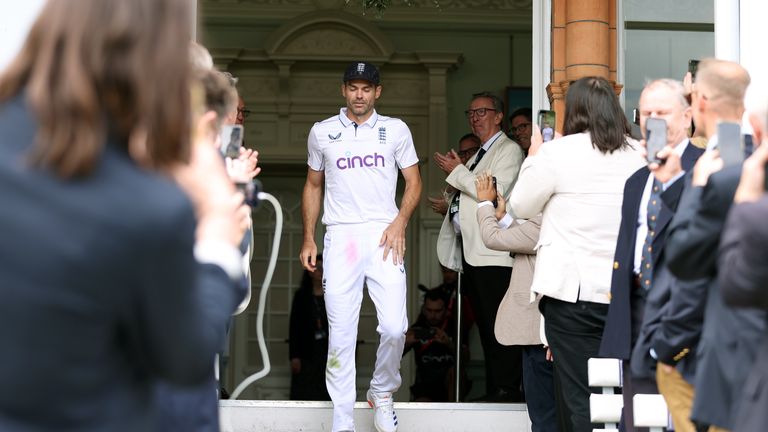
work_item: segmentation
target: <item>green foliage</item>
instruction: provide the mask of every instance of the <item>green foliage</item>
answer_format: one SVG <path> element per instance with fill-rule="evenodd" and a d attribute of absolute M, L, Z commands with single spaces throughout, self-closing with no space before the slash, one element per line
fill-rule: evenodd
<path fill-rule="evenodd" d="M 345 0 L 347 5 L 351 2 L 355 2 L 359 1 L 361 5 L 363 10 L 363 14 L 372 9 L 377 17 L 381 17 L 387 8 L 391 6 L 394 0 Z M 413 0 L 402 0 L 402 2 L 408 6 L 414 6 Z M 430 0 L 434 4 L 436 8 L 440 8 L 439 0 Z"/>

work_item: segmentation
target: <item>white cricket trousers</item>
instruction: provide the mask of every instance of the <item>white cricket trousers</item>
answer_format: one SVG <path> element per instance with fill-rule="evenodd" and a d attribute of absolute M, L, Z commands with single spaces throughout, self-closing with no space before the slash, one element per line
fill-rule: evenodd
<path fill-rule="evenodd" d="M 375 367 L 370 385 L 374 392 L 396 392 L 401 384 L 400 367 L 407 328 L 406 299 L 406 277 L 404 265 L 393 265 L 391 254 L 383 261 L 383 247 L 378 246 L 386 225 L 378 222 L 352 225 L 328 225 L 324 240 L 323 262 L 324 270 L 323 288 L 329 326 L 329 350 L 326 368 L 326 385 L 334 406 L 332 432 L 354 430 L 353 410 L 356 399 L 356 378 L 355 353 L 364 281 L 376 309 L 380 339 Z"/>

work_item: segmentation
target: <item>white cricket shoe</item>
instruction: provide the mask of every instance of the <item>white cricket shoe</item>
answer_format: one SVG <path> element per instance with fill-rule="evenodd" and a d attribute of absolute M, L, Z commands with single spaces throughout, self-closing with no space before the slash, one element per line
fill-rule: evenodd
<path fill-rule="evenodd" d="M 369 404 L 374 410 L 374 423 L 375 429 L 379 432 L 396 432 L 398 423 L 397 417 L 393 407 L 393 398 L 391 393 L 375 393 L 369 389 L 367 393 L 367 400 Z"/>

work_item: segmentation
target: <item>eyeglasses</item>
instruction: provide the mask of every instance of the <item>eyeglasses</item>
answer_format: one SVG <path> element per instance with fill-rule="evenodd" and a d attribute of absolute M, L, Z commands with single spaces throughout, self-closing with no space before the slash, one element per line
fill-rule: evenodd
<path fill-rule="evenodd" d="M 531 123 L 527 122 L 529 123 L 523 123 L 517 126 L 511 126 L 510 130 L 515 133 L 519 133 L 522 132 L 527 128 L 531 126 Z"/>
<path fill-rule="evenodd" d="M 474 109 L 466 110 L 465 112 L 466 118 L 470 118 L 474 115 L 481 118 L 485 116 L 486 115 L 488 111 L 497 111 L 496 109 L 492 108 L 476 108 L 478 109 Z"/>
<path fill-rule="evenodd" d="M 243 116 L 243 118 L 247 118 L 251 113 L 251 111 L 247 109 L 243 108 L 237 108 L 237 116 Z"/>
<path fill-rule="evenodd" d="M 481 148 L 479 147 L 472 147 L 467 149 L 458 151 L 457 154 L 461 157 L 470 157 L 476 153 Z"/>

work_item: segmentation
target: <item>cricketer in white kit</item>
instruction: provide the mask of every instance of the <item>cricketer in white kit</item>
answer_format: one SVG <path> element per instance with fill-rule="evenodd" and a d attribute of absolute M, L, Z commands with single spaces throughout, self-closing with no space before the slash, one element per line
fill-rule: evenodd
<path fill-rule="evenodd" d="M 402 120 L 379 115 L 373 107 L 381 92 L 379 73 L 375 66 L 364 62 L 354 62 L 346 69 L 341 90 L 346 102 L 339 114 L 314 125 L 308 136 L 308 172 L 302 198 L 304 239 L 299 259 L 308 271 L 315 271 L 317 248 L 314 240 L 316 224 L 323 200 L 323 224 L 327 225 L 324 241 L 324 293 L 329 325 L 329 351 L 326 369 L 326 384 L 333 403 L 333 432 L 354 431 L 353 409 L 356 397 L 355 378 L 355 350 L 363 286 L 365 282 L 376 309 L 380 339 L 375 367 L 367 398 L 374 411 L 374 425 L 379 432 L 397 431 L 397 418 L 393 408 L 393 394 L 401 385 L 400 366 L 407 327 L 406 302 L 406 277 L 403 259 L 405 252 L 405 228 L 419 201 L 422 187 L 417 158 L 410 130 Z M 395 202 L 398 168 L 405 179 L 405 189 L 399 211 Z"/>

